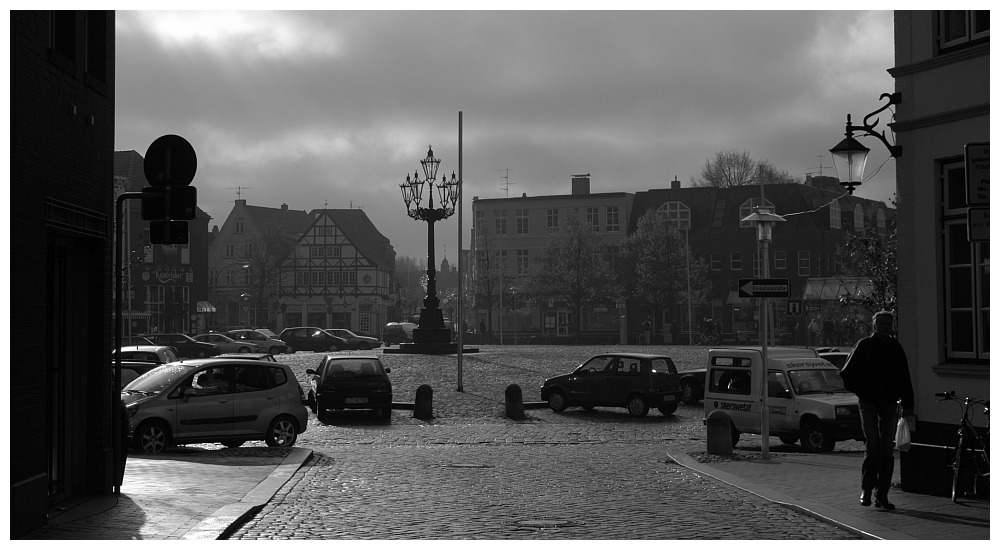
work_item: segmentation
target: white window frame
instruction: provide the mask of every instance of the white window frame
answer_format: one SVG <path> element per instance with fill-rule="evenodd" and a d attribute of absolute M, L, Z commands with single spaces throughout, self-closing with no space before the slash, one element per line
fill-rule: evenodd
<path fill-rule="evenodd" d="M 742 271 L 742 252 L 732 252 L 730 255 L 730 271 Z"/>
<path fill-rule="evenodd" d="M 557 233 L 559 230 L 559 213 L 558 209 L 546 209 L 546 233 Z"/>
<path fill-rule="evenodd" d="M 615 232 L 620 231 L 619 207 L 616 205 L 606 207 L 606 232 Z"/>
<path fill-rule="evenodd" d="M 660 212 L 665 212 L 668 222 L 673 224 L 680 230 L 690 230 L 691 226 L 691 210 L 685 203 L 678 201 L 671 201 L 663 203 L 659 208 Z"/>
<path fill-rule="evenodd" d="M 507 223 L 506 210 L 497 210 L 494 214 L 495 225 L 496 235 L 507 235 Z"/>
<path fill-rule="evenodd" d="M 782 250 L 774 251 L 774 269 L 783 271 L 787 269 L 786 251 Z"/>
<path fill-rule="evenodd" d="M 829 221 L 831 229 L 841 229 L 841 208 L 838 200 L 834 200 L 830 205 L 830 217 Z"/>
<path fill-rule="evenodd" d="M 529 213 L 528 209 L 516 209 L 515 230 L 517 235 L 528 235 L 528 225 Z"/>
<path fill-rule="evenodd" d="M 979 21 L 980 12 L 985 12 L 988 21 L 988 10 L 942 10 L 937 12 L 937 27 L 939 50 L 944 50 L 989 37 L 989 29 L 977 32 L 975 30 Z M 962 25 L 961 35 L 948 36 L 948 24 L 952 17 Z"/>
<path fill-rule="evenodd" d="M 811 277 L 811 256 L 809 250 L 800 250 L 798 253 L 798 276 L 805 277 Z"/>

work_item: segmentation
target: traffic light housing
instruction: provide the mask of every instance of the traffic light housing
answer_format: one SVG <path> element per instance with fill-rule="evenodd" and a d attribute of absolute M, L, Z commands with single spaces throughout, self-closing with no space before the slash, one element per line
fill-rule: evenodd
<path fill-rule="evenodd" d="M 141 216 L 143 220 L 191 220 L 195 219 L 197 203 L 197 189 L 192 186 L 168 186 L 166 187 L 144 187 L 142 191 L 141 204 Z"/>

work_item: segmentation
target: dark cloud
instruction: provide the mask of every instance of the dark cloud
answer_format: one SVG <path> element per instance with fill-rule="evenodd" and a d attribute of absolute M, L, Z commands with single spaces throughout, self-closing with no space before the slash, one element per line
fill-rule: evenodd
<path fill-rule="evenodd" d="M 467 197 L 504 197 L 501 169 L 510 169 L 510 196 L 567 193 L 571 174 L 592 173 L 592 191 L 635 191 L 664 186 L 676 175 L 686 186 L 710 156 L 722 149 L 744 150 L 802 178 L 807 171 L 833 175 L 828 151 L 841 137 L 847 112 L 859 118 L 878 107 L 879 94 L 892 90 L 892 12 L 674 11 L 602 12 L 488 11 L 454 12 L 120 12 L 117 31 L 116 148 L 143 151 L 157 136 L 172 132 L 187 137 L 199 152 L 199 201 L 218 224 L 226 218 L 239 185 L 249 203 L 308 210 L 321 207 L 363 207 L 401 255 L 425 256 L 425 229 L 405 216 L 397 187 L 432 144 L 445 172 L 458 171 L 458 111 L 464 111 L 464 173 Z M 891 164 L 858 194 L 884 200 L 893 194 L 894 168 Z M 439 225 L 441 247 L 455 258 L 457 226 L 452 219 Z M 872 165 L 886 156 L 873 144 Z"/>

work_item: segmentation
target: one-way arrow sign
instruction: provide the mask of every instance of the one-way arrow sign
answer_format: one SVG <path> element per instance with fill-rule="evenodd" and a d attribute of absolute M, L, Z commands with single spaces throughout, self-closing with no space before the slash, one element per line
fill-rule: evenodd
<path fill-rule="evenodd" d="M 785 298 L 789 297 L 789 279 L 739 279 L 738 283 L 739 297 L 750 298 Z"/>

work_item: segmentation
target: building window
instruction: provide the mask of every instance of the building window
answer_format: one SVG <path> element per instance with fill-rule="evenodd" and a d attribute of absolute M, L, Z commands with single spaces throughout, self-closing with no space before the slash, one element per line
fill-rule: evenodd
<path fill-rule="evenodd" d="M 864 232 L 864 212 L 862 206 L 859 204 L 857 204 L 854 209 L 854 230 L 858 232 Z"/>
<path fill-rule="evenodd" d="M 356 278 L 357 273 L 354 271 L 345 271 L 342 278 L 344 286 L 356 286 L 357 283 Z"/>
<path fill-rule="evenodd" d="M 236 220 L 235 223 L 234 234 L 243 234 L 244 232 L 244 221 L 242 220 Z"/>
<path fill-rule="evenodd" d="M 752 228 L 756 226 L 755 222 L 747 222 L 741 221 L 755 212 L 758 207 L 769 208 L 772 213 L 774 212 L 774 204 L 764 198 L 763 204 L 760 198 L 752 198 L 745 201 L 740 207 L 739 211 L 740 227 L 743 228 Z"/>
<path fill-rule="evenodd" d="M 341 246 L 332 245 L 328 245 L 324 248 L 326 248 L 326 257 L 337 258 L 341 257 Z"/>
<path fill-rule="evenodd" d="M 732 252 L 730 260 L 730 267 L 731 271 L 742 271 L 742 254 L 738 252 Z"/>
<path fill-rule="evenodd" d="M 774 270 L 786 270 L 786 251 L 774 251 Z"/>
<path fill-rule="evenodd" d="M 476 235 L 479 236 L 485 237 L 485 211 L 477 210 L 475 213 L 475 225 Z"/>
<path fill-rule="evenodd" d="M 665 203 L 659 207 L 660 212 L 665 212 L 668 222 L 673 224 L 678 230 L 689 230 L 691 223 L 691 209 L 681 202 L 673 201 Z"/>
<path fill-rule="evenodd" d="M 516 266 L 515 264 L 516 274 L 520 276 L 528 274 L 528 250 L 515 250 L 515 256 Z"/>
<path fill-rule="evenodd" d="M 586 219 L 587 223 L 593 227 L 595 231 L 599 231 L 599 207 L 586 207 Z"/>
<path fill-rule="evenodd" d="M 495 223 L 496 235 L 506 235 L 507 231 L 507 225 L 506 210 L 497 210 L 494 215 Z"/>
<path fill-rule="evenodd" d="M 314 287 L 323 286 L 325 282 L 324 282 L 323 278 L 324 272 L 317 270 L 310 271 L 309 284 Z"/>
<path fill-rule="evenodd" d="M 726 207 L 726 199 L 717 199 L 715 207 L 713 214 L 712 227 L 715 228 L 719 228 L 723 227 L 725 209 Z"/>
<path fill-rule="evenodd" d="M 88 75 L 101 82 L 107 82 L 107 49 L 108 27 L 108 14 L 103 11 L 87 11 L 87 34 L 86 65 L 85 70 Z"/>
<path fill-rule="evenodd" d="M 516 235 L 528 235 L 528 209 L 516 209 Z"/>
<path fill-rule="evenodd" d="M 798 251 L 798 275 L 804 277 L 808 277 L 811 275 L 810 254 L 811 253 L 807 250 L 803 251 Z"/>
<path fill-rule="evenodd" d="M 56 53 L 71 62 L 76 62 L 76 34 L 77 30 L 76 21 L 76 16 L 77 12 L 72 10 L 58 10 L 54 11 L 50 11 L 50 48 Z"/>
<path fill-rule="evenodd" d="M 233 258 L 235 253 L 235 244 L 230 243 L 225 245 L 225 249 L 224 256 L 226 258 Z"/>
<path fill-rule="evenodd" d="M 938 45 L 940 53 L 944 53 L 954 48 L 964 46 L 971 43 L 989 40 L 989 10 L 949 10 L 937 12 L 938 26 Z"/>
<path fill-rule="evenodd" d="M 839 201 L 835 200 L 830 204 L 830 217 L 829 221 L 831 229 L 841 229 L 841 209 Z"/>
<path fill-rule="evenodd" d="M 876 212 L 876 226 L 880 231 L 884 231 L 886 228 L 886 215 L 884 210 L 878 209 Z"/>
<path fill-rule="evenodd" d="M 341 272 L 338 270 L 327 270 L 327 286 L 332 287 L 339 287 L 341 284 Z"/>
<path fill-rule="evenodd" d="M 609 232 L 616 232 L 620 230 L 619 211 L 619 207 L 615 205 L 606 207 L 606 230 Z"/>
<path fill-rule="evenodd" d="M 710 271 L 722 271 L 722 259 L 720 255 L 713 253 L 710 256 Z"/>
<path fill-rule="evenodd" d="M 559 228 L 559 214 L 558 209 L 547 209 L 546 214 L 546 229 L 547 233 L 554 233 L 558 232 Z"/>
<path fill-rule="evenodd" d="M 210 287 L 214 287 L 218 285 L 218 278 L 219 274 L 217 269 L 210 267 L 208 275 L 208 284 Z"/>
<path fill-rule="evenodd" d="M 763 277 L 761 266 L 761 258 L 759 252 L 754 252 L 753 256 L 752 277 Z"/>
<path fill-rule="evenodd" d="M 947 358 L 953 360 L 989 360 L 989 242 L 972 242 L 968 240 L 966 188 L 964 162 L 943 164 L 941 177 L 944 188 L 944 198 L 942 222 L 944 233 L 944 301 L 946 348 Z"/>

